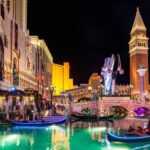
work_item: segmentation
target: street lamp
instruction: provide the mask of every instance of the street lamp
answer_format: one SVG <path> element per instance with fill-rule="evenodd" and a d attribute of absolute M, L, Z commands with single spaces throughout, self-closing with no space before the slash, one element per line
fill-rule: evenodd
<path fill-rule="evenodd" d="M 88 90 L 89 98 L 91 95 L 92 91 L 92 87 L 90 86 L 88 86 Z"/>

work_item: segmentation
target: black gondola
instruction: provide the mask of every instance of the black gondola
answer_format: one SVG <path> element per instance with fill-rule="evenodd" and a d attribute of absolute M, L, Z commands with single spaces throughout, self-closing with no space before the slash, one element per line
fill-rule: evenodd
<path fill-rule="evenodd" d="M 90 115 L 86 115 L 78 113 L 79 114 L 72 114 L 71 116 L 80 120 L 85 121 L 100 121 L 107 120 L 105 121 L 109 120 L 113 120 L 114 116 L 112 115 L 104 116 Z"/>

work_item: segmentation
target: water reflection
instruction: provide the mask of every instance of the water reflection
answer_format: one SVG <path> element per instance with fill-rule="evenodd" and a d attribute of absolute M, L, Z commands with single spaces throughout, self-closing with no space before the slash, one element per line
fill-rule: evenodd
<path fill-rule="evenodd" d="M 52 130 L 52 146 L 51 150 L 61 150 L 59 149 L 64 150 L 70 150 L 70 145 L 69 141 L 70 137 L 70 128 L 68 127 L 67 126 L 66 130 L 62 128 L 55 128 L 55 126 Z"/>
<path fill-rule="evenodd" d="M 35 128 L 36 127 L 28 128 L 18 127 L 6 128 L 4 129 L 0 128 L 0 150 L 19 150 L 17 149 L 26 150 L 84 150 L 86 147 L 86 150 L 120 150 L 129 150 L 138 148 L 140 146 L 148 145 L 148 143 L 142 143 L 144 144 L 138 143 L 129 144 L 114 142 L 115 143 L 110 143 L 107 139 L 106 133 L 107 133 L 109 129 L 114 129 L 119 131 L 121 125 L 122 129 L 127 129 L 128 127 L 136 122 L 138 124 L 136 125 L 145 126 L 146 123 L 147 125 L 147 120 L 135 120 L 127 119 L 129 120 L 125 120 L 114 122 L 83 122 L 77 121 L 79 122 L 70 123 L 70 122 L 64 125 L 60 126 L 55 126 Z M 148 150 L 148 148 L 144 146 L 143 150 Z"/>

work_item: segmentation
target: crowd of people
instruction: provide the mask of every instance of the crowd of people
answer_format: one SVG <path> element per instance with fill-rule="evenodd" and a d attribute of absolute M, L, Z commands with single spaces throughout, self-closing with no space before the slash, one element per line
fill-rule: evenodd
<path fill-rule="evenodd" d="M 1 116 L 0 120 L 4 119 L 7 120 L 35 120 L 40 118 L 46 115 L 50 115 L 51 113 L 51 105 L 49 101 L 45 101 L 43 100 L 39 102 L 33 101 L 27 103 L 26 104 L 24 100 L 20 99 L 9 99 L 11 100 L 6 99 L 3 104 L 4 105 L 0 106 L 0 112 Z"/>

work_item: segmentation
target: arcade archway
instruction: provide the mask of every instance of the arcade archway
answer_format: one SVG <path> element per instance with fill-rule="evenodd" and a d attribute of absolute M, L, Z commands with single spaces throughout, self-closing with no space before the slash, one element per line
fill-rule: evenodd
<path fill-rule="evenodd" d="M 110 112 L 113 116 L 114 114 L 114 117 L 119 119 L 124 118 L 128 115 L 128 110 L 122 106 L 111 106 L 110 108 Z"/>
<path fill-rule="evenodd" d="M 87 97 L 83 97 L 79 99 L 78 98 L 77 103 L 83 102 L 87 102 L 91 101 L 91 98 Z"/>

